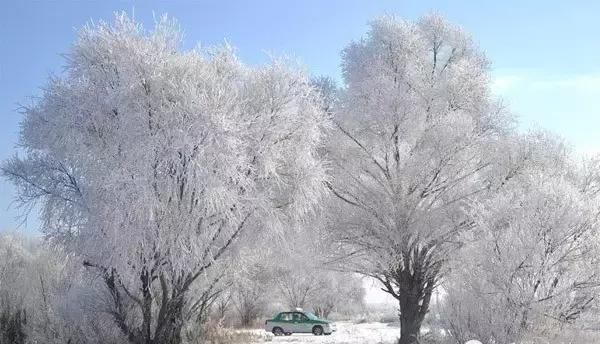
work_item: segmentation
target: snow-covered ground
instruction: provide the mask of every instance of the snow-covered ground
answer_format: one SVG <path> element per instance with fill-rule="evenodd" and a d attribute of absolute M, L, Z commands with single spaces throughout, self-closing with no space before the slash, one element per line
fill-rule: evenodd
<path fill-rule="evenodd" d="M 355 324 L 350 322 L 336 322 L 338 330 L 331 335 L 327 336 L 315 336 L 311 334 L 294 334 L 290 336 L 275 337 L 270 334 L 265 335 L 265 340 L 277 343 L 314 344 L 312 343 L 335 344 L 391 344 L 395 342 L 399 336 L 399 327 L 392 324 L 372 323 Z M 263 330 L 252 330 L 257 334 L 263 335 L 267 332 Z"/>

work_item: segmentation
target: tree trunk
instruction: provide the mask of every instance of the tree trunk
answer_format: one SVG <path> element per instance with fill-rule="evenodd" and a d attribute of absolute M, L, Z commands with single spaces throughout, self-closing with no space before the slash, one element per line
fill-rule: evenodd
<path fill-rule="evenodd" d="M 183 315 L 183 305 L 184 295 L 182 294 L 170 300 L 164 315 L 157 326 L 152 344 L 178 344 L 182 343 L 182 336 L 181 334 L 184 322 Z"/>
<path fill-rule="evenodd" d="M 429 309 L 431 299 L 440 270 L 440 263 L 432 259 L 432 255 L 429 254 L 429 246 L 414 245 L 408 249 L 402 250 L 401 253 L 402 257 L 396 265 L 378 278 L 385 286 L 384 290 L 397 299 L 399 303 L 399 314 L 401 329 L 399 344 L 415 344 L 419 343 L 420 330 L 423 321 Z"/>
<path fill-rule="evenodd" d="M 128 291 L 120 281 L 115 269 L 107 269 L 103 268 L 105 284 L 112 297 L 113 305 L 112 313 L 116 324 L 131 344 L 182 344 L 182 338 L 181 334 L 184 322 L 184 316 L 183 312 L 186 293 L 181 291 L 172 295 L 167 292 L 166 283 L 161 275 L 161 283 L 163 290 L 163 299 L 155 322 L 152 317 L 155 300 L 150 290 L 150 285 L 152 278 L 144 268 L 140 276 L 142 296 L 139 300 Z M 141 308 L 142 318 L 141 326 L 132 326 L 127 322 L 130 315 L 125 302 L 122 297 L 121 291 L 125 291 L 126 295 Z M 93 266 L 88 263 L 83 263 L 87 266 Z"/>
<path fill-rule="evenodd" d="M 421 313 L 419 301 L 416 297 L 410 296 L 401 296 L 399 301 L 400 315 L 399 313 L 401 329 L 400 327 L 401 334 L 398 344 L 414 344 L 418 343 L 422 322 L 424 318 L 424 314 Z"/>
<path fill-rule="evenodd" d="M 325 304 L 323 305 L 318 305 L 313 307 L 313 313 L 319 317 L 319 318 L 326 319 L 328 318 L 334 307 L 334 305 L 330 304 Z"/>
<path fill-rule="evenodd" d="M 313 308 L 313 312 L 317 317 L 324 318 L 324 314 L 325 312 L 323 307 L 321 306 L 316 306 L 314 307 Z"/>
<path fill-rule="evenodd" d="M 174 318 L 163 326 L 162 330 L 156 334 L 152 344 L 178 344 L 182 343 L 182 333 L 183 322 L 181 318 L 178 319 Z"/>

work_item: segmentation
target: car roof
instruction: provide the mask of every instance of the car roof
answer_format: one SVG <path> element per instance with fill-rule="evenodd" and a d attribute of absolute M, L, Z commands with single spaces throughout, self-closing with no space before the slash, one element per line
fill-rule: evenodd
<path fill-rule="evenodd" d="M 280 316 L 284 314 L 291 314 L 298 313 L 306 316 L 306 314 L 304 312 L 300 311 L 283 311 L 285 312 L 281 312 L 277 315 Z"/>

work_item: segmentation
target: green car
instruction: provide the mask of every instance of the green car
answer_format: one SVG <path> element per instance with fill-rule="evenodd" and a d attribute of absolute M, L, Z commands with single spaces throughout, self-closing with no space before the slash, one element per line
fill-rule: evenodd
<path fill-rule="evenodd" d="M 265 331 L 272 332 L 275 336 L 290 335 L 293 333 L 312 333 L 315 335 L 329 335 L 337 330 L 334 323 L 323 319 L 321 319 L 312 313 L 300 311 L 291 311 L 289 312 L 282 312 L 273 318 L 265 321 Z"/>

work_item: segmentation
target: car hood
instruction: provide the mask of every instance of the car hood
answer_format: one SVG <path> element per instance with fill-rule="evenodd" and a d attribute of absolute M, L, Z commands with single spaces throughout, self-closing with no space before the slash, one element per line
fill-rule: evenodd
<path fill-rule="evenodd" d="M 327 324 L 329 325 L 333 323 L 334 322 L 326 320 L 320 319 L 316 320 L 312 320 L 316 323 L 323 324 Z"/>

